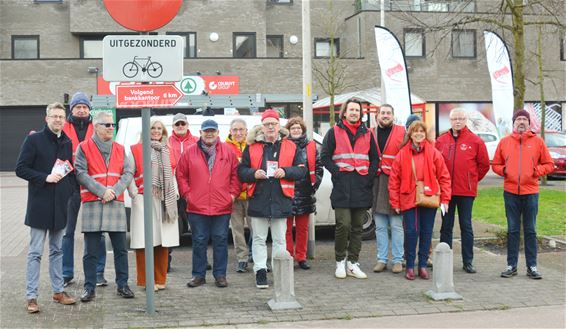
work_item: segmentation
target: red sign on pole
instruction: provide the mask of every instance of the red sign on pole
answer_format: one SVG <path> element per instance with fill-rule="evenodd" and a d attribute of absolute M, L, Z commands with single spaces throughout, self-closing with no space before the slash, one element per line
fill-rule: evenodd
<path fill-rule="evenodd" d="M 183 94 L 175 85 L 170 84 L 166 85 L 120 85 L 116 86 L 116 108 L 133 108 L 156 107 L 173 107 L 183 96 Z"/>
<path fill-rule="evenodd" d="M 174 18 L 182 5 L 182 0 L 102 0 L 108 12 L 113 19 L 125 28 L 136 31 L 145 32 L 155 30 L 164 26 Z"/>

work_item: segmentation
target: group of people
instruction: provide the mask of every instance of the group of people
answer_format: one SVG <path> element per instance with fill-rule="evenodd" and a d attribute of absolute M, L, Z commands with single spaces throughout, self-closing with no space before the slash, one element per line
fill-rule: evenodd
<path fill-rule="evenodd" d="M 171 137 L 163 121 L 152 119 L 150 134 L 151 185 L 153 231 L 155 291 L 165 289 L 172 248 L 179 245 L 179 223 L 187 221 L 192 232 L 192 277 L 186 286 L 193 288 L 206 284 L 208 242 L 212 241 L 213 258 L 212 272 L 217 288 L 227 287 L 228 233 L 231 225 L 236 255 L 236 272 L 248 272 L 248 263 L 253 260 L 256 286 L 261 289 L 267 288 L 268 254 L 266 240 L 271 230 L 272 254 L 288 251 L 301 269 L 308 270 L 307 249 L 309 219 L 316 210 L 316 192 L 322 180 L 324 166 L 332 176 L 331 202 L 336 216 L 335 241 L 336 277 L 368 278 L 359 265 L 363 219 L 371 208 L 376 223 L 377 261 L 374 271 L 381 272 L 387 269 L 390 239 L 393 273 L 402 272 L 402 261 L 406 261 L 406 279 L 415 280 L 414 264 L 418 259 L 418 275 L 424 279 L 430 278 L 426 268 L 437 207 L 442 209 L 441 241 L 451 245 L 455 211 L 457 207 L 462 236 L 463 269 L 474 274 L 471 214 L 478 183 L 490 168 L 484 143 L 467 128 L 465 112 L 455 110 L 450 113 L 451 129 L 434 141 L 430 140 L 426 125 L 413 115 L 405 127 L 394 124 L 394 107 L 383 103 L 376 115 L 377 127 L 370 129 L 362 121 L 363 103 L 352 98 L 342 105 L 338 122 L 325 136 L 320 155 L 314 142 L 308 138 L 305 124 L 300 117 L 290 118 L 282 128 L 278 112 L 268 109 L 261 114 L 261 124 L 248 130 L 246 121 L 236 117 L 230 124 L 230 133 L 225 142 L 220 140 L 218 123 L 212 119 L 205 120 L 200 126 L 200 138 L 190 134 L 186 115 L 179 113 L 174 116 Z M 83 259 L 84 285 L 80 300 L 87 303 L 95 298 L 96 287 L 109 284 L 104 277 L 106 254 L 105 232 L 109 236 L 113 249 L 117 294 L 124 298 L 134 298 L 134 293 L 128 285 L 127 226 L 124 198 L 126 190 L 132 200 L 130 248 L 135 249 L 138 286 L 145 287 L 144 168 L 142 141 L 131 146 L 131 153 L 113 139 L 116 126 L 112 114 L 102 111 L 92 115 L 89 98 L 79 91 L 70 102 L 71 113 L 67 118 L 64 105 L 57 103 L 47 105 L 44 130 L 29 135 L 23 143 L 16 167 L 16 174 L 29 182 L 25 224 L 32 228 L 27 264 L 26 308 L 29 313 L 39 312 L 38 295 L 40 262 L 45 238 L 49 233 L 49 270 L 55 301 L 67 305 L 77 302 L 63 288 L 73 283 L 74 231 L 80 215 L 85 246 Z M 543 141 L 529 131 L 529 114 L 521 110 L 513 115 L 515 132 L 501 141 L 493 161 L 493 171 L 505 177 L 505 200 L 509 231 L 508 269 L 501 276 L 509 277 L 517 273 L 518 237 L 522 214 L 524 224 L 528 275 L 534 278 L 542 278 L 536 267 L 536 236 L 535 225 L 538 196 L 537 178 L 551 171 L 553 164 Z M 67 174 L 53 171 L 53 164 L 59 160 L 72 162 L 75 170 Z M 438 199 L 436 206 L 416 204 L 419 195 Z M 245 232 L 246 222 L 251 236 L 251 258 Z"/>

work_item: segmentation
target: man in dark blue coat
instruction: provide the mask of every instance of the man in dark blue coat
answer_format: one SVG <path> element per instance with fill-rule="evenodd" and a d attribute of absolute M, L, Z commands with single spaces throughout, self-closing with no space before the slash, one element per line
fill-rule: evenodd
<path fill-rule="evenodd" d="M 48 106 L 46 112 L 46 127 L 42 130 L 27 137 L 21 148 L 16 167 L 16 175 L 28 181 L 28 200 L 25 221 L 25 225 L 30 226 L 30 234 L 31 240 L 27 260 L 27 285 L 26 289 L 27 309 L 29 313 L 39 313 L 39 307 L 37 302 L 39 285 L 40 263 L 46 236 L 49 232 L 49 270 L 52 288 L 54 292 L 53 301 L 66 305 L 74 304 L 76 300 L 64 292 L 62 270 L 62 239 L 67 221 L 67 201 L 71 196 L 75 182 L 74 174 L 70 172 L 72 157 L 72 145 L 71 141 L 62 130 L 65 122 L 65 107 L 59 103 L 53 103 Z M 61 163 L 55 166 L 56 162 Z"/>

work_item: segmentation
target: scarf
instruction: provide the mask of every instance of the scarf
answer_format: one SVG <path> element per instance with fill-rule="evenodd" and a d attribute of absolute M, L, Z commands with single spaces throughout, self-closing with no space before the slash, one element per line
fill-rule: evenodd
<path fill-rule="evenodd" d="M 207 145 L 201 142 L 200 144 L 202 149 L 205 154 L 207 161 L 210 176 L 212 173 L 212 171 L 216 155 L 216 147 L 218 140 L 218 138 L 211 146 L 207 146 Z"/>
<path fill-rule="evenodd" d="M 172 170 L 170 165 L 170 157 L 168 148 L 159 141 L 152 141 L 151 146 L 152 150 L 151 155 L 152 185 L 152 195 L 165 203 L 165 215 L 162 222 L 171 223 L 177 220 L 178 216 L 176 191 L 173 179 Z"/>
<path fill-rule="evenodd" d="M 354 124 L 350 123 L 345 119 L 342 119 L 342 123 L 345 124 L 343 125 L 349 129 L 353 136 L 357 136 L 356 135 L 357 130 L 361 124 L 361 121 L 358 121 L 358 122 Z"/>
<path fill-rule="evenodd" d="M 418 171 L 423 170 L 424 174 L 424 190 L 425 194 L 431 196 L 439 193 L 439 184 L 434 174 L 433 153 L 432 144 L 426 140 L 421 143 L 420 147 L 425 159 L 423 168 L 421 170 L 417 165 L 416 170 Z M 410 193 L 415 189 L 416 183 L 412 168 L 413 152 L 420 152 L 413 150 L 413 144 L 410 142 L 400 150 L 401 170 L 401 193 Z"/>

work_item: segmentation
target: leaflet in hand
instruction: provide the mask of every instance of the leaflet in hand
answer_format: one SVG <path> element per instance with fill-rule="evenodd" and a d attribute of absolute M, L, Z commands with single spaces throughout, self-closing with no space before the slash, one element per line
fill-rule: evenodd
<path fill-rule="evenodd" d="M 52 169 L 51 174 L 56 174 L 56 173 L 60 174 L 64 177 L 65 176 L 69 173 L 74 170 L 73 166 L 71 164 L 68 160 L 62 161 L 64 160 L 57 159 Z"/>
<path fill-rule="evenodd" d="M 274 177 L 275 172 L 278 168 L 278 161 L 267 161 L 266 166 L 267 171 L 266 172 L 266 176 L 269 177 Z"/>

